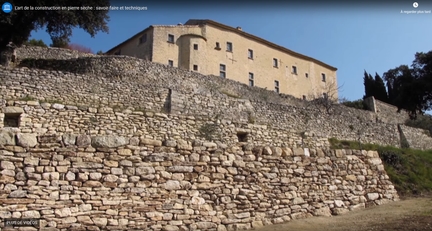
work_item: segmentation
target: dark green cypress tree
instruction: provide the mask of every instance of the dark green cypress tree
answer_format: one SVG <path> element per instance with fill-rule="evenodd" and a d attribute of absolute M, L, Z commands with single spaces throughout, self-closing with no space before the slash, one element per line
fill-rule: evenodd
<path fill-rule="evenodd" d="M 371 75 L 364 71 L 364 80 L 365 94 L 363 98 L 363 99 L 368 98 L 368 97 L 373 96 L 374 86 L 374 81 Z"/>
<path fill-rule="evenodd" d="M 388 96 L 384 82 L 382 78 L 376 73 L 375 75 L 374 84 L 374 89 L 373 96 L 377 99 L 384 102 L 389 102 L 388 97 Z"/>

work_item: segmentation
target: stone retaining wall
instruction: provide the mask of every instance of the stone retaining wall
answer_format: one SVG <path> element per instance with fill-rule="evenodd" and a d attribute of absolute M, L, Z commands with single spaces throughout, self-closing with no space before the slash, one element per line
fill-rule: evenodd
<path fill-rule="evenodd" d="M 385 171 L 378 153 L 370 151 L 314 149 L 262 146 L 240 143 L 230 146 L 209 142 L 190 142 L 179 139 L 149 139 L 146 135 L 129 137 L 113 136 L 91 136 L 84 134 L 65 134 L 61 136 L 39 136 L 33 133 L 18 133 L 4 127 L 0 133 L 0 199 L 1 203 L 0 218 L 31 218 L 40 219 L 41 230 L 98 230 L 102 229 L 119 230 L 230 230 L 247 229 L 312 216 L 327 216 L 344 213 L 351 210 L 398 199 L 397 194 Z M 1 230 L 20 230 L 18 227 Z M 21 230 L 36 230 L 26 227 Z"/>
<path fill-rule="evenodd" d="M 323 138 L 335 137 L 339 139 L 351 140 L 386 145 L 400 146 L 400 140 L 397 126 L 376 121 L 376 116 L 373 112 L 345 107 L 341 105 L 334 105 L 331 113 L 322 110 L 319 105 L 308 104 L 300 101 L 292 105 L 279 96 L 280 103 L 276 103 L 270 100 L 273 92 L 261 93 L 257 92 L 256 98 L 239 98 L 238 93 L 227 89 L 219 90 L 211 87 L 210 81 L 201 84 L 195 77 L 196 73 L 188 72 L 184 75 L 177 69 L 155 64 L 155 68 L 143 73 L 141 80 L 129 81 L 103 77 L 96 75 L 66 73 L 57 71 L 31 69 L 23 68 L 10 69 L 0 68 L 0 92 L 4 100 L 27 101 L 36 101 L 69 105 L 84 109 L 89 107 L 96 108 L 108 107 L 117 112 L 121 112 L 125 110 L 142 111 L 179 115 L 238 123 L 271 127 L 284 131 L 289 136 L 301 136 L 319 140 Z M 162 66 L 164 75 L 161 79 L 167 78 L 166 74 L 171 73 L 172 82 L 165 82 L 147 79 L 147 76 L 158 76 L 156 70 Z M 177 75 L 182 76 L 178 78 L 185 81 L 177 82 Z"/>
<path fill-rule="evenodd" d="M 181 138 L 187 140 L 215 141 L 229 145 L 242 141 L 255 145 L 265 145 L 299 147 L 328 147 L 329 143 L 327 137 L 313 136 L 306 136 L 293 132 L 288 132 L 283 128 L 274 126 L 245 123 L 239 123 L 223 119 L 213 118 L 206 116 L 193 116 L 173 114 L 141 110 L 135 110 L 104 107 L 95 108 L 91 107 L 67 105 L 35 101 L 12 101 L 0 100 L 0 128 L 12 126 L 6 121 L 9 116 L 17 120 L 15 130 L 24 133 L 36 133 L 40 135 L 62 135 L 66 133 L 101 135 L 140 136 L 144 135 L 152 139 L 177 139 Z M 12 117 L 16 114 L 20 117 Z"/>
<path fill-rule="evenodd" d="M 21 48 L 17 50 L 18 68 L 0 68 L 0 202 L 0 218 L 39 218 L 43 230 L 99 230 L 105 227 L 112 230 L 228 230 L 247 229 L 312 216 L 326 216 L 398 199 L 397 194 L 385 171 L 377 152 L 350 150 L 329 150 L 328 137 L 397 146 L 401 143 L 397 125 L 380 120 L 378 113 L 334 105 L 328 110 L 320 105 L 213 76 L 207 76 L 130 57 L 118 56 L 99 56 L 66 50 L 47 48 Z M 416 131 L 401 127 L 404 137 L 415 146 L 424 147 L 424 142 L 417 142 Z"/>
<path fill-rule="evenodd" d="M 375 106 L 377 111 L 378 119 L 379 120 L 385 123 L 392 124 L 405 124 L 406 121 L 410 118 L 407 112 L 406 111 L 402 111 L 398 112 L 398 108 L 394 106 L 381 101 L 375 99 L 374 101 L 376 105 Z"/>
<path fill-rule="evenodd" d="M 406 140 L 410 148 L 415 148 L 419 149 L 428 150 L 432 149 L 432 138 L 430 132 L 427 130 L 416 128 L 411 127 L 403 125 L 399 125 L 400 129 Z"/>

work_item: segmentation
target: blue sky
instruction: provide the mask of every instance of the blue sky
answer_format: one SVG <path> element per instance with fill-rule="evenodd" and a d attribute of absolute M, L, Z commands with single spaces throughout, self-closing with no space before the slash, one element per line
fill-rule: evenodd
<path fill-rule="evenodd" d="M 426 52 L 432 50 L 432 13 L 414 14 L 401 13 L 401 11 L 421 10 L 428 11 L 432 10 L 432 1 L 418 1 L 418 8 L 413 8 L 413 1 L 391 1 L 387 3 L 364 2 L 355 4 L 351 4 L 334 1 L 323 3 L 309 2 L 304 4 L 292 3 L 279 3 L 271 1 L 254 1 L 234 4 L 229 2 L 220 1 L 203 3 L 183 2 L 179 1 L 169 2 L 143 1 L 137 0 L 129 2 L 110 2 L 114 6 L 147 6 L 147 11 L 110 11 L 109 34 L 101 33 L 92 38 L 81 29 L 75 29 L 70 43 L 77 43 L 89 47 L 95 52 L 100 50 L 106 51 L 151 25 L 171 25 L 179 23 L 184 23 L 189 19 L 210 19 L 234 27 L 241 26 L 244 31 L 308 56 L 315 58 L 338 68 L 338 84 L 340 88 L 339 96 L 354 100 L 364 97 L 363 74 L 364 70 L 372 74 L 376 72 L 381 75 L 386 71 L 402 64 L 412 64 L 415 52 Z M 32 38 L 43 39 L 48 45 L 52 42 L 45 31 L 32 32 Z"/>

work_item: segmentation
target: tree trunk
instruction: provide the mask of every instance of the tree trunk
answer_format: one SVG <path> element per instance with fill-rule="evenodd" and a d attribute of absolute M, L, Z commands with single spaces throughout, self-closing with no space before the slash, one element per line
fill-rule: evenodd
<path fill-rule="evenodd" d="M 14 44 L 10 43 L 5 48 L 0 51 L 0 65 L 2 65 L 6 67 L 10 67 L 16 60 L 16 47 Z"/>

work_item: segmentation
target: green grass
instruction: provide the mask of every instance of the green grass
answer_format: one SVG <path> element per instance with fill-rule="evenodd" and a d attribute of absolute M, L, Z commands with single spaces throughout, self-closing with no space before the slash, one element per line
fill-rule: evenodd
<path fill-rule="evenodd" d="M 378 152 L 384 164 L 386 172 L 395 186 L 399 194 L 403 196 L 416 195 L 426 195 L 432 193 L 432 150 L 425 151 L 406 148 L 403 149 L 389 146 L 382 146 L 374 144 L 360 144 L 359 142 L 349 141 L 342 141 L 332 138 L 329 141 L 332 149 L 351 149 L 374 150 Z"/>
<path fill-rule="evenodd" d="M 31 96 L 28 95 L 19 99 L 21 101 L 33 101 L 37 100 L 37 99 Z"/>

